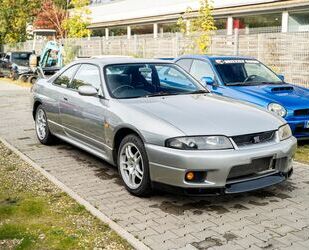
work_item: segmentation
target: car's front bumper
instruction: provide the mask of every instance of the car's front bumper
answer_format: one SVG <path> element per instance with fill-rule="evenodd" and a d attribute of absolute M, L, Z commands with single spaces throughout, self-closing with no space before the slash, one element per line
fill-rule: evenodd
<path fill-rule="evenodd" d="M 230 150 L 200 151 L 189 151 L 173 149 L 149 144 L 145 144 L 149 160 L 150 176 L 152 181 L 156 183 L 161 183 L 183 188 L 208 189 L 224 189 L 226 193 L 233 193 L 254 190 L 275 184 L 281 182 L 291 175 L 292 171 L 292 159 L 297 147 L 297 143 L 296 138 L 292 137 L 284 141 L 277 143 L 267 143 L 259 144 L 240 149 Z M 229 178 L 232 167 L 245 166 L 250 167 L 250 164 L 257 159 L 264 159 L 271 158 L 271 166 L 269 170 L 253 175 L 244 176 L 240 178 Z M 185 181 L 185 174 L 189 171 L 206 171 L 206 178 L 201 182 L 195 183 Z"/>
<path fill-rule="evenodd" d="M 309 121 L 309 117 L 301 119 L 286 119 L 291 128 L 293 135 L 298 139 L 309 139 L 309 129 L 308 125 Z"/>

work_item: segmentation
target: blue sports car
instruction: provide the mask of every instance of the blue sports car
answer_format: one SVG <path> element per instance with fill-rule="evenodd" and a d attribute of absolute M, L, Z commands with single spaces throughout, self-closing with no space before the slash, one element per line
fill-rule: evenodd
<path fill-rule="evenodd" d="M 228 97 L 249 102 L 265 108 L 284 118 L 289 124 L 295 137 L 299 139 L 309 139 L 309 89 L 286 83 L 282 75 L 277 75 L 271 70 L 263 64 L 254 58 L 230 56 L 187 55 L 175 59 L 175 62 L 204 84 L 214 93 Z"/>

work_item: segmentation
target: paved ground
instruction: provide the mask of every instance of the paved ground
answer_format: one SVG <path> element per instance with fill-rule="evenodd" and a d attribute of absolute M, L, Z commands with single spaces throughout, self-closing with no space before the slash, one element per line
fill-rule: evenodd
<path fill-rule="evenodd" d="M 309 249 L 309 166 L 294 164 L 295 172 L 291 180 L 274 188 L 248 194 L 209 198 L 190 198 L 166 194 L 158 194 L 151 197 L 142 199 L 131 196 L 124 189 L 121 184 L 116 170 L 100 160 L 74 147 L 63 143 L 50 147 L 40 145 L 36 139 L 30 105 L 29 90 L 12 85 L 7 85 L 0 82 L 0 135 L 74 191 L 94 205 L 128 231 L 153 249 L 248 249 Z"/>

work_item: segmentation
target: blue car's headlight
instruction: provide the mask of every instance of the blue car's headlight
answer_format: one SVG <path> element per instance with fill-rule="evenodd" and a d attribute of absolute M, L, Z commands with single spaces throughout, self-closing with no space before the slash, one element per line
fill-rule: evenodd
<path fill-rule="evenodd" d="M 166 142 L 166 146 L 172 148 L 186 150 L 215 150 L 232 149 L 234 148 L 231 142 L 227 137 L 223 136 L 193 136 L 191 137 L 181 137 L 168 139 Z"/>
<path fill-rule="evenodd" d="M 280 141 L 286 140 L 287 139 L 291 137 L 292 136 L 292 132 L 290 126 L 287 124 L 286 124 L 282 126 L 278 129 L 278 132 Z"/>
<path fill-rule="evenodd" d="M 268 110 L 278 115 L 278 116 L 285 117 L 287 113 L 286 109 L 281 105 L 277 103 L 270 103 L 268 106 Z"/>

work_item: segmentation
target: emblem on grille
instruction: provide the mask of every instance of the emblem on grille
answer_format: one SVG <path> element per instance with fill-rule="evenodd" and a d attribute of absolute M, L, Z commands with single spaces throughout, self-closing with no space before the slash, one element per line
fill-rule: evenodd
<path fill-rule="evenodd" d="M 252 138 L 252 142 L 255 144 L 260 143 L 260 136 L 256 136 Z"/>

